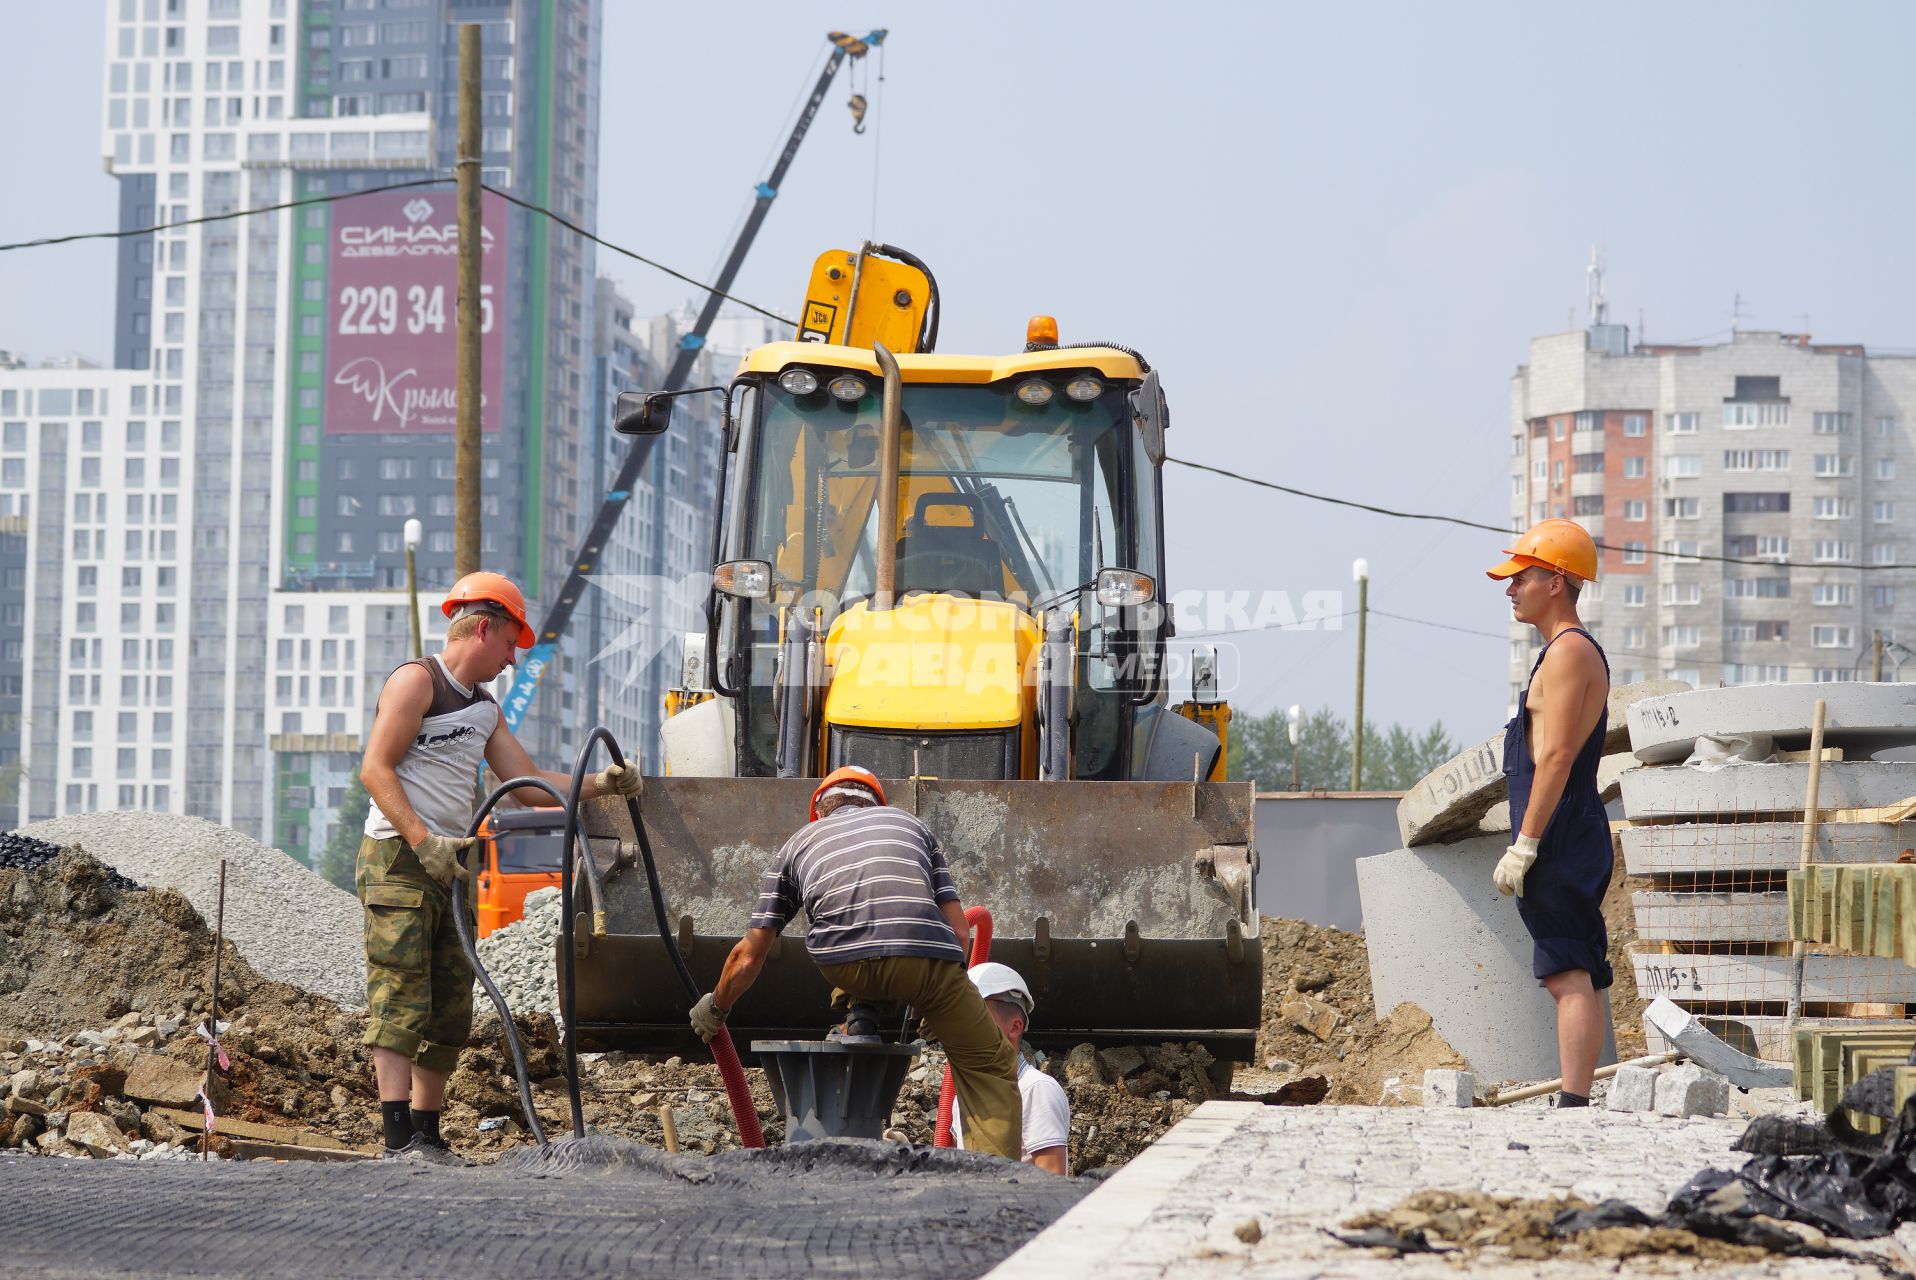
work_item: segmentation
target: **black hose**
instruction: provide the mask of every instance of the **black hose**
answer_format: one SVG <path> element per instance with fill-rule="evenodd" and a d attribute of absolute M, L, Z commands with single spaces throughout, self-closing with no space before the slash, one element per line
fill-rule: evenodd
<path fill-rule="evenodd" d="M 523 1049 L 508 1005 L 479 958 L 472 929 L 466 918 L 466 879 L 456 876 L 451 889 L 453 918 L 459 942 L 474 972 L 500 1016 L 520 1094 L 521 1105 L 531 1132 L 541 1145 L 548 1145 L 549 1141 L 535 1108 Z M 476 812 L 466 832 L 468 837 L 476 837 L 481 824 L 501 799 L 517 789 L 529 787 L 545 791 L 563 808 L 573 808 L 551 783 L 542 778 L 522 777 L 507 781 L 490 793 Z"/>

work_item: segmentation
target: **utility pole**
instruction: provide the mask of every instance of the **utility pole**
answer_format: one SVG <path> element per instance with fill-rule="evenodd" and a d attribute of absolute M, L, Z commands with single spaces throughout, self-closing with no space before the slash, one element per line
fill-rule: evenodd
<path fill-rule="evenodd" d="M 1350 790 L 1356 791 L 1362 790 L 1364 730 L 1364 700 L 1368 575 L 1368 561 L 1361 558 L 1353 561 L 1352 572 L 1358 587 L 1359 599 L 1358 605 L 1355 718 Z"/>
<path fill-rule="evenodd" d="M 1291 746 L 1291 789 L 1294 793 L 1300 790 L 1299 759 L 1299 747 L 1301 735 L 1302 713 L 1301 705 L 1293 704 L 1287 712 L 1289 742 Z"/>
<path fill-rule="evenodd" d="M 481 329 L 480 282 L 484 248 L 481 209 L 481 27 L 468 22 L 459 27 L 459 127 L 456 159 L 458 244 L 456 314 L 457 369 L 456 382 L 455 507 L 455 579 L 481 568 Z"/>
<path fill-rule="evenodd" d="M 1884 644 L 1882 630 L 1878 629 L 1873 632 L 1872 682 L 1881 682 L 1883 677 Z"/>

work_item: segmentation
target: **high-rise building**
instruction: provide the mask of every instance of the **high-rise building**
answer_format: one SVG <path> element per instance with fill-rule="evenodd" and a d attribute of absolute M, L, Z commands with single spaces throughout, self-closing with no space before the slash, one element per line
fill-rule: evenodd
<path fill-rule="evenodd" d="M 378 683 L 407 642 L 402 531 L 409 515 L 426 525 L 418 556 L 423 593 L 435 600 L 451 579 L 451 385 L 456 237 L 451 188 L 445 183 L 168 230 L 121 241 L 113 369 L 0 370 L 0 579 L 22 583 L 0 607 L 0 816 L 10 769 L 20 775 L 18 820 L 95 807 L 164 807 L 204 816 L 299 852 L 316 829 L 311 812 L 355 762 Z M 458 23 L 483 25 L 483 175 L 487 184 L 588 228 L 595 225 L 599 0 L 108 0 L 103 155 L 118 184 L 124 230 L 450 174 L 455 156 Z M 535 603 L 563 571 L 592 502 L 586 416 L 592 408 L 592 245 L 539 214 L 486 197 L 485 563 L 520 580 Z M 562 654 L 521 736 L 550 757 L 578 712 L 577 682 Z"/>
<path fill-rule="evenodd" d="M 1535 339 L 1511 386 L 1512 527 L 1552 516 L 1575 519 L 1609 548 L 1601 552 L 1599 579 L 1582 593 L 1581 614 L 1608 652 L 1615 682 L 1671 677 L 1700 685 L 1869 679 L 1879 632 L 1885 641 L 1885 678 L 1916 678 L 1916 585 L 1907 571 L 1879 567 L 1916 562 L 1916 495 L 1902 497 L 1916 475 L 1911 428 L 1916 419 L 1916 357 L 1870 352 L 1860 344 L 1819 344 L 1806 335 L 1742 330 L 1717 345 L 1632 344 L 1624 327 L 1603 323 L 1599 306 L 1589 328 Z M 1510 669 L 1513 704 L 1537 654 L 1535 630 L 1512 624 Z"/>

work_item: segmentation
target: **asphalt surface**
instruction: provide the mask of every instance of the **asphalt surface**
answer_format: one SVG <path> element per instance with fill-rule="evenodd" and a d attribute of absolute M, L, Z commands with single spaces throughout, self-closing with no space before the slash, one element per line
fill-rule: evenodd
<path fill-rule="evenodd" d="M 711 1157 L 674 1156 L 610 1139 L 588 1139 L 486 1168 L 453 1169 L 385 1163 L 169 1162 L 96 1161 L 0 1155 L 0 1202 L 9 1206 L 0 1266 L 7 1276 L 408 1276 L 511 1277 L 621 1274 L 658 1277 L 980 1275 L 1047 1226 L 1093 1188 L 1088 1180 L 1067 1180 L 980 1154 L 847 1139 Z"/>

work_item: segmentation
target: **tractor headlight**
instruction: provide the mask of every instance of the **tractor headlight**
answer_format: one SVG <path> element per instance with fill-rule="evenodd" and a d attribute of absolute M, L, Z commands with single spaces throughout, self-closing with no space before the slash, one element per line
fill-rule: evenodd
<path fill-rule="evenodd" d="M 1050 383 L 1042 379 L 1033 377 L 1021 382 L 1015 389 L 1016 397 L 1025 404 L 1036 407 L 1046 405 L 1054 397 L 1054 389 Z"/>
<path fill-rule="evenodd" d="M 1065 386 L 1065 393 L 1071 400 L 1083 402 L 1095 399 L 1103 389 L 1102 383 L 1097 378 L 1086 375 L 1082 375 L 1069 380 Z"/>
<path fill-rule="evenodd" d="M 1099 571 L 1096 580 L 1096 595 L 1100 604 L 1109 608 L 1124 608 L 1141 606 L 1150 602 L 1155 596 L 1155 583 L 1150 576 L 1133 570 L 1121 568 L 1106 568 Z"/>
<path fill-rule="evenodd" d="M 812 394 L 818 389 L 819 379 L 815 373 L 806 368 L 791 368 L 783 372 L 778 379 L 779 385 L 788 393 L 801 396 Z"/>
<path fill-rule="evenodd" d="M 828 385 L 828 391 L 836 399 L 842 402 L 854 403 L 863 399 L 869 394 L 869 388 L 864 379 L 852 374 L 844 374 L 832 379 Z"/>

